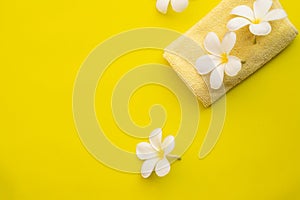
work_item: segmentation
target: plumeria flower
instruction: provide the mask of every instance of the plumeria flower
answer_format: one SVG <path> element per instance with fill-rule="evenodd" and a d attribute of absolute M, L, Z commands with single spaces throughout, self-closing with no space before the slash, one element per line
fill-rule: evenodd
<path fill-rule="evenodd" d="M 173 136 L 169 136 L 165 138 L 163 142 L 161 142 L 162 138 L 162 130 L 159 128 L 151 132 L 149 139 L 150 143 L 144 142 L 139 143 L 136 148 L 136 154 L 139 159 L 144 161 L 141 168 L 141 173 L 142 177 L 147 178 L 152 174 L 153 170 L 155 170 L 156 174 L 160 177 L 162 177 L 168 174 L 170 170 L 170 164 L 167 158 L 168 157 L 174 157 L 176 156 L 170 155 L 170 154 L 173 149 L 174 149 L 175 145 L 175 140 Z M 176 157 L 178 159 L 180 157 Z"/>
<path fill-rule="evenodd" d="M 164 14 L 168 13 L 167 12 L 168 7 L 170 2 L 172 7 L 175 12 L 181 12 L 185 10 L 189 3 L 189 1 L 187 0 L 157 0 L 156 6 L 158 10 L 159 11 Z"/>
<path fill-rule="evenodd" d="M 268 35 L 271 31 L 272 30 L 271 26 L 269 22 L 272 21 L 282 19 L 286 17 L 288 17 L 287 16 L 286 12 L 282 9 L 274 9 L 270 11 L 271 7 L 273 3 L 272 0 L 258 0 L 254 2 L 253 7 L 253 11 L 250 7 L 243 5 L 235 7 L 231 12 L 231 14 L 239 16 L 232 19 L 228 22 L 227 26 L 230 31 L 235 31 L 245 26 L 250 25 L 249 28 L 250 32 L 255 35 L 260 36 Z"/>
<path fill-rule="evenodd" d="M 210 85 L 212 89 L 218 89 L 222 86 L 224 75 L 224 71 L 229 76 L 236 76 L 241 69 L 241 60 L 237 57 L 229 55 L 234 46 L 236 42 L 236 34 L 233 32 L 229 32 L 226 34 L 221 43 L 218 37 L 214 32 L 209 32 L 206 37 L 204 41 L 204 47 L 209 53 L 208 55 L 204 55 L 197 59 L 196 64 L 196 69 L 198 70 L 199 74 L 203 75 L 207 74 L 211 72 L 210 77 Z"/>

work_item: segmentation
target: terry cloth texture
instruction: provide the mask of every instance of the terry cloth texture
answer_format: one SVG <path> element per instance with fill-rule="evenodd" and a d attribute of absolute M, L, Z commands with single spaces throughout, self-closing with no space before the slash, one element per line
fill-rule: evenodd
<path fill-rule="evenodd" d="M 239 57 L 243 62 L 242 68 L 238 75 L 231 77 L 224 75 L 224 88 L 217 90 L 210 89 L 209 84 L 209 74 L 207 75 L 201 76 L 194 67 L 197 58 L 205 54 L 203 50 L 193 54 L 190 43 L 184 39 L 180 38 L 176 40 L 165 50 L 164 57 L 170 64 L 175 71 L 202 103 L 206 107 L 208 107 L 232 88 L 244 80 L 264 65 L 288 46 L 295 38 L 298 33 L 297 29 L 292 24 L 287 17 L 284 19 L 270 22 L 272 27 L 272 32 L 266 36 L 256 36 L 256 44 L 254 44 L 255 37 L 249 30 L 249 26 L 244 27 L 236 32 L 237 36 L 236 44 L 230 54 Z M 226 26 L 229 20 L 235 17 L 234 15 L 230 15 L 231 10 L 237 6 L 242 5 L 246 5 L 253 9 L 254 0 L 224 0 L 218 5 L 208 14 L 194 26 L 183 35 L 191 40 L 203 49 L 203 42 L 208 32 L 215 32 L 221 40 L 228 30 Z M 282 8 L 282 7 L 278 0 L 274 0 L 273 5 L 271 9 Z M 180 56 L 179 55 L 190 54 L 192 55 Z"/>

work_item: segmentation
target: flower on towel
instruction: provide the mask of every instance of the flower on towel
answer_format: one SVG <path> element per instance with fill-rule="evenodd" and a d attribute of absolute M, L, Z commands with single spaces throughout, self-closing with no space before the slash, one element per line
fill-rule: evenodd
<path fill-rule="evenodd" d="M 167 12 L 168 7 L 170 2 L 172 7 L 175 12 L 181 12 L 185 10 L 189 3 L 189 1 L 187 0 L 157 0 L 156 6 L 157 10 L 164 14 L 168 13 Z"/>
<path fill-rule="evenodd" d="M 204 47 L 209 53 L 208 55 L 204 55 L 197 59 L 196 64 L 196 69 L 198 70 L 199 74 L 203 75 L 207 74 L 211 72 L 210 77 L 210 87 L 213 89 L 219 89 L 222 85 L 224 76 L 224 72 L 229 76 L 233 76 L 237 75 L 240 70 L 242 65 L 241 60 L 237 57 L 229 55 L 234 46 L 236 42 L 236 34 L 233 32 L 229 32 L 226 34 L 221 43 L 218 37 L 214 32 L 209 32 L 206 37 L 204 41 Z"/>
<path fill-rule="evenodd" d="M 286 17 L 288 17 L 287 16 L 286 12 L 282 9 L 274 9 L 270 11 L 271 7 L 273 3 L 272 0 L 258 0 L 254 2 L 253 7 L 253 11 L 250 7 L 243 5 L 235 7 L 231 12 L 231 14 L 239 16 L 232 19 L 228 22 L 227 27 L 230 31 L 235 31 L 245 26 L 249 25 L 249 29 L 251 33 L 258 36 L 262 36 L 267 35 L 271 32 L 272 28 L 269 22 L 272 21 L 282 19 Z"/>
<path fill-rule="evenodd" d="M 173 136 L 169 136 L 165 138 L 162 143 L 162 130 L 159 128 L 151 132 L 149 139 L 150 143 L 144 142 L 139 143 L 136 148 L 136 154 L 139 159 L 144 161 L 141 168 L 141 174 L 143 178 L 148 178 L 152 173 L 154 169 L 156 173 L 159 177 L 162 177 L 168 174 L 170 170 L 170 164 L 167 158 L 168 156 L 172 157 L 176 157 L 169 154 L 172 152 L 175 146 L 175 140 Z"/>

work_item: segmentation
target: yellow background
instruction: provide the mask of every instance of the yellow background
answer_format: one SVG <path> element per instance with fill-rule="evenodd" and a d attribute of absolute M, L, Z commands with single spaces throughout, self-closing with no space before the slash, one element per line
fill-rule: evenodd
<path fill-rule="evenodd" d="M 140 175 L 123 173 L 108 168 L 101 164 L 90 155 L 81 143 L 75 128 L 72 113 L 72 92 L 75 79 L 81 64 L 91 51 L 100 43 L 109 37 L 124 31 L 141 27 L 162 27 L 184 32 L 218 4 L 219 0 L 191 0 L 188 9 L 182 13 L 169 12 L 165 17 L 155 10 L 155 0 L 91 1 L 67 0 L 23 1 L 19 0 L 11 1 L 0 0 L 0 59 L 1 63 L 0 84 L 1 133 L 0 146 L 0 200 L 65 199 L 215 199 L 300 199 L 300 130 L 299 59 L 300 43 L 299 37 L 281 54 L 254 75 L 237 87 L 227 95 L 227 116 L 221 138 L 209 156 L 202 160 L 198 160 L 198 153 L 209 124 L 210 112 L 201 107 L 202 113 L 199 131 L 193 144 L 180 161 L 173 164 L 170 174 L 163 178 L 158 178 L 154 175 L 149 179 L 142 179 Z M 150 104 L 157 102 L 165 105 L 169 117 L 163 134 L 175 133 L 178 127 L 180 112 L 176 98 L 166 90 L 153 86 L 148 86 L 136 92 L 130 103 L 132 118 L 141 125 L 149 123 L 147 112 Z M 105 85 L 104 90 L 110 91 L 115 81 L 132 68 L 138 65 L 152 62 L 166 64 L 161 55 L 162 51 L 148 50 L 131 53 L 115 62 L 101 80 Z M 109 131 L 111 140 L 121 147 L 133 151 L 138 140 L 126 137 L 114 124 L 109 107 L 103 107 L 108 117 L 102 118 L 105 130 Z M 296 27 L 300 27 L 299 2 L 294 0 L 284 0 L 282 3 Z M 154 101 L 151 96 L 157 96 Z"/>

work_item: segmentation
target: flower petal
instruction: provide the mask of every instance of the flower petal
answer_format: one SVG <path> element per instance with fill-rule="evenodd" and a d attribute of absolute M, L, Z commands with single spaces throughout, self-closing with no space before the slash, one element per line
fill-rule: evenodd
<path fill-rule="evenodd" d="M 228 58 L 228 62 L 225 67 L 225 73 L 229 76 L 236 76 L 241 69 L 242 63 L 241 65 L 241 60 L 238 58 L 234 56 L 229 56 Z"/>
<path fill-rule="evenodd" d="M 250 32 L 254 34 L 254 35 L 261 36 L 268 35 L 271 31 L 272 30 L 271 25 L 267 22 L 263 22 L 259 24 L 252 24 L 249 26 Z"/>
<path fill-rule="evenodd" d="M 219 66 L 220 65 L 222 61 L 220 56 L 210 55 L 208 55 L 212 62 L 213 62 L 215 67 Z"/>
<path fill-rule="evenodd" d="M 153 130 L 150 135 L 149 138 L 150 143 L 155 150 L 159 151 L 161 150 L 161 146 L 162 130 L 160 128 L 156 128 L 158 129 Z"/>
<path fill-rule="evenodd" d="M 169 136 L 167 137 L 166 137 L 162 143 L 162 149 L 164 150 L 164 154 L 166 155 L 172 152 L 175 146 L 175 140 L 174 136 Z"/>
<path fill-rule="evenodd" d="M 141 169 L 141 174 L 143 178 L 148 178 L 151 174 L 155 167 L 155 166 L 157 163 L 159 159 L 160 158 L 152 158 L 154 159 L 150 159 L 143 162 Z"/>
<path fill-rule="evenodd" d="M 197 59 L 196 64 L 195 66 L 199 73 L 200 74 L 202 75 L 207 74 L 210 72 L 221 63 L 221 59 L 219 57 L 212 55 L 204 55 Z"/>
<path fill-rule="evenodd" d="M 180 12 L 184 11 L 187 7 L 189 3 L 189 1 L 187 0 L 171 0 L 171 4 L 174 11 L 176 12 Z"/>
<path fill-rule="evenodd" d="M 142 142 L 138 144 L 136 148 L 136 154 L 139 159 L 144 160 L 153 158 L 157 155 L 157 151 L 153 148 L 151 144 L 144 142 Z"/>
<path fill-rule="evenodd" d="M 227 24 L 227 28 L 231 31 L 235 31 L 247 25 L 251 24 L 252 23 L 248 20 L 244 18 L 240 17 L 238 17 L 231 19 Z"/>
<path fill-rule="evenodd" d="M 236 42 L 236 34 L 233 32 L 230 32 L 226 33 L 222 41 L 221 47 L 222 45 L 222 50 L 228 54 L 229 54 L 232 49 L 234 46 Z"/>
<path fill-rule="evenodd" d="M 218 89 L 222 86 L 224 75 L 224 65 L 220 65 L 220 66 L 213 70 L 210 77 L 210 84 L 212 89 Z"/>
<path fill-rule="evenodd" d="M 168 174 L 170 170 L 170 165 L 169 161 L 165 158 L 163 158 L 163 159 L 157 162 L 155 169 L 156 174 L 160 177 L 162 177 Z"/>
<path fill-rule="evenodd" d="M 247 18 L 248 19 L 252 21 L 254 19 L 254 15 L 253 11 L 250 7 L 243 5 L 239 6 L 238 6 L 233 9 L 230 14 L 236 15 Z"/>
<path fill-rule="evenodd" d="M 165 14 L 167 13 L 167 11 L 170 0 L 157 0 L 156 5 L 157 10 L 162 13 Z"/>
<path fill-rule="evenodd" d="M 204 46 L 207 51 L 212 54 L 218 56 L 222 54 L 223 53 L 222 50 L 220 41 L 217 35 L 213 32 L 209 32 L 206 37 L 204 41 Z"/>
<path fill-rule="evenodd" d="M 282 9 L 275 9 L 273 10 L 272 10 L 268 13 L 267 14 L 264 19 L 264 21 L 272 21 L 282 19 L 286 17 L 287 17 L 287 16 L 286 12 Z"/>
<path fill-rule="evenodd" d="M 260 19 L 264 18 L 266 14 L 267 14 L 271 7 L 273 3 L 272 0 L 256 0 L 254 3 L 254 14 L 256 19 Z"/>

